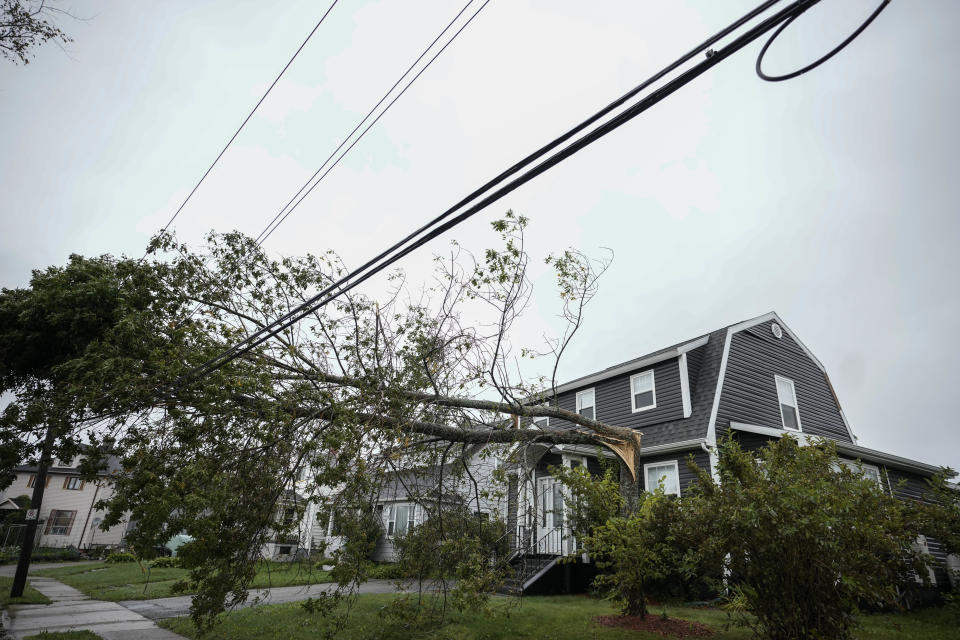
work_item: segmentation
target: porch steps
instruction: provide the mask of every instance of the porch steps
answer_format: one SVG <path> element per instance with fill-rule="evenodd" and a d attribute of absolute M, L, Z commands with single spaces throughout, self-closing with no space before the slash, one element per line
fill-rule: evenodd
<path fill-rule="evenodd" d="M 541 556 L 537 555 L 526 555 L 515 558 L 511 565 L 512 571 L 505 580 L 501 592 L 506 594 L 515 595 L 521 594 L 557 564 L 560 556 L 556 555 Z"/>

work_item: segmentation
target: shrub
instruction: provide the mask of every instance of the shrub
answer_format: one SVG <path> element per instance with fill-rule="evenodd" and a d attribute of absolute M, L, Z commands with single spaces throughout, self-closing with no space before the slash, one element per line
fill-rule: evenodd
<path fill-rule="evenodd" d="M 179 557 L 158 557 L 151 562 L 151 567 L 156 568 L 179 568 L 181 565 Z"/>
<path fill-rule="evenodd" d="M 707 471 L 699 470 L 697 483 L 687 491 L 685 510 L 706 531 L 700 553 L 725 558 L 730 594 L 729 606 L 741 625 L 750 627 L 760 638 L 779 639 L 849 638 L 856 623 L 860 604 L 883 606 L 895 602 L 898 584 L 906 584 L 926 574 L 922 558 L 911 548 L 919 533 L 906 505 L 883 491 L 875 481 L 839 463 L 834 443 L 817 442 L 805 447 L 789 436 L 760 449 L 757 459 L 730 440 L 720 447 L 717 483 Z"/>
<path fill-rule="evenodd" d="M 648 597 L 653 586 L 680 573 L 683 553 L 678 538 L 681 531 L 679 521 L 681 512 L 677 501 L 665 495 L 659 490 L 641 497 L 637 512 L 628 517 L 615 517 L 593 528 L 593 532 L 585 541 L 602 573 L 594 580 L 594 585 L 619 604 L 622 614 L 645 617 L 648 612 Z"/>
<path fill-rule="evenodd" d="M 366 570 L 366 576 L 370 579 L 383 579 L 390 580 L 401 579 L 404 577 L 404 573 L 399 563 L 374 563 Z"/>
<path fill-rule="evenodd" d="M 136 557 L 132 553 L 118 552 L 117 553 L 113 553 L 107 556 L 104 562 L 111 563 L 119 563 L 136 562 Z"/>

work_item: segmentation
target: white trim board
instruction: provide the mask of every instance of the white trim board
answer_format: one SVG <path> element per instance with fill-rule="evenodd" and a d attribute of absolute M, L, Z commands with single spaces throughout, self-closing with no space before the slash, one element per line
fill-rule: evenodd
<path fill-rule="evenodd" d="M 679 362 L 683 419 L 689 418 L 692 414 L 692 407 L 687 358 L 686 351 L 680 355 Z"/>
<path fill-rule="evenodd" d="M 558 386 L 556 390 L 556 394 L 593 385 L 597 382 L 619 375 L 678 357 L 682 354 L 706 344 L 710 335 L 706 335 L 662 352 L 620 364 L 605 370 L 570 381 Z M 543 393 L 551 393 L 547 391 Z"/>

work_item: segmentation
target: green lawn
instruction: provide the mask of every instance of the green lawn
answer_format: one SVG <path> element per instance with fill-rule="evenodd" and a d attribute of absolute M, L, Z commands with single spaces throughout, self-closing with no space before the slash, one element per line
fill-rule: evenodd
<path fill-rule="evenodd" d="M 450 621 L 442 628 L 419 632 L 400 626 L 389 626 L 379 614 L 395 595 L 364 595 L 359 596 L 347 625 L 336 637 L 343 640 L 377 639 L 430 640 L 450 639 L 463 640 L 507 640 L 530 639 L 563 640 L 663 640 L 659 635 L 598 626 L 591 623 L 594 616 L 616 613 L 608 602 L 581 596 L 525 597 L 518 606 L 509 608 L 510 600 L 497 598 L 496 615 L 492 618 L 477 614 L 452 614 Z M 224 616 L 222 623 L 203 636 L 203 640 L 238 640 L 271 639 L 296 640 L 317 638 L 327 627 L 326 621 L 317 614 L 308 614 L 298 603 L 241 609 Z M 928 610 L 913 614 L 865 616 L 863 629 L 854 635 L 860 640 L 903 638 L 926 640 L 944 640 L 957 638 L 957 625 L 943 610 Z M 728 616 L 720 610 L 667 607 L 668 616 L 698 621 L 710 625 L 716 633 L 711 637 L 720 640 L 746 640 L 752 636 L 747 629 L 725 628 Z M 188 618 L 161 621 L 160 625 L 190 638 L 201 638 Z"/>
<path fill-rule="evenodd" d="M 80 631 L 54 632 L 42 632 L 38 634 L 25 637 L 24 640 L 102 640 L 101 636 L 86 630 Z"/>
<path fill-rule="evenodd" d="M 9 604 L 50 604 L 51 602 L 48 598 L 29 585 L 29 580 L 22 597 L 16 598 L 10 598 L 10 592 L 13 581 L 13 577 L 0 577 L 0 606 L 4 607 Z"/>
<path fill-rule="evenodd" d="M 171 586 L 188 575 L 187 570 L 178 568 L 155 568 L 147 570 L 146 564 L 142 567 L 136 563 L 99 563 L 79 566 L 73 566 L 36 571 L 35 575 L 52 577 L 78 589 L 92 598 L 111 601 L 158 598 L 179 595 L 171 591 Z M 327 573 L 310 567 L 310 565 L 292 562 L 288 563 L 264 562 L 259 565 L 258 573 L 251 587 L 258 588 L 322 583 L 329 580 Z"/>

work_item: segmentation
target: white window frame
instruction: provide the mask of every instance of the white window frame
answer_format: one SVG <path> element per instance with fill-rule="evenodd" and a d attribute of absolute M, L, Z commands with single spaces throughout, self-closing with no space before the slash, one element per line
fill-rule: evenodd
<path fill-rule="evenodd" d="M 549 416 L 541 416 L 537 417 L 531 417 L 531 425 L 536 427 L 541 428 L 549 427 Z M 542 403 L 536 406 L 544 407 L 550 406 L 546 403 Z"/>
<path fill-rule="evenodd" d="M 648 470 L 652 467 L 659 467 L 672 466 L 675 474 L 677 482 L 676 481 L 677 490 L 676 494 L 665 492 L 665 495 L 676 495 L 678 498 L 681 494 L 681 486 L 679 474 L 679 468 L 678 461 L 674 459 L 675 460 L 666 460 L 644 464 L 643 470 L 644 476 L 644 482 L 646 487 L 646 491 L 652 493 L 653 489 L 649 485 L 649 475 Z"/>
<path fill-rule="evenodd" d="M 782 427 L 788 431 L 802 433 L 802 422 L 799 413 L 799 405 L 796 394 L 796 388 L 793 380 L 779 375 L 775 375 L 775 383 L 778 405 L 778 410 L 780 411 Z M 780 394 L 780 381 L 790 384 L 792 399 L 797 421 L 797 428 L 795 429 L 787 426 L 782 408 L 783 403 L 781 399 Z"/>
<path fill-rule="evenodd" d="M 885 490 L 882 473 L 878 466 L 861 462 L 863 461 L 840 458 L 840 463 L 852 471 L 857 472 L 858 470 L 862 472 L 870 470 L 876 473 L 876 481 L 881 490 Z M 862 477 L 867 477 L 865 473 L 861 473 Z"/>
<path fill-rule="evenodd" d="M 593 401 L 593 405 L 585 405 L 593 408 L 593 418 L 591 419 L 597 420 L 597 407 L 595 387 L 594 387 L 577 392 L 576 397 L 576 413 L 580 414 L 582 409 L 586 407 L 582 403 L 581 398 L 589 394 L 592 396 Z"/>
<path fill-rule="evenodd" d="M 654 369 L 635 374 L 630 377 L 630 390 L 632 413 L 640 412 L 656 408 L 657 404 L 656 397 L 656 387 Z M 649 376 L 653 400 L 652 404 L 641 407 L 636 407 L 636 392 L 634 386 L 634 380 L 644 376 Z"/>
<path fill-rule="evenodd" d="M 387 505 L 387 538 L 393 538 L 396 534 L 396 512 L 398 507 L 403 506 L 408 507 L 407 529 L 404 533 L 408 533 L 415 525 L 416 503 L 400 502 Z"/>

